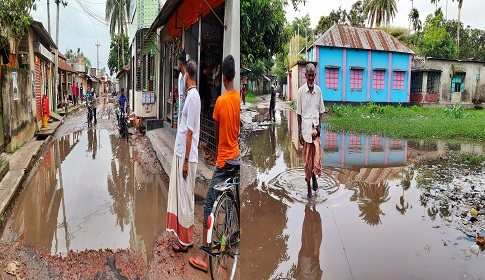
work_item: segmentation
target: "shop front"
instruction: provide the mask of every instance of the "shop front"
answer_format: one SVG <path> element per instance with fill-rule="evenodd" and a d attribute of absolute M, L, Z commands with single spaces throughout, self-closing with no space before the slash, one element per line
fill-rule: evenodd
<path fill-rule="evenodd" d="M 40 127 L 42 118 L 43 107 L 42 100 L 45 95 L 48 99 L 50 103 L 52 99 L 54 90 L 53 86 L 54 56 L 50 51 L 51 47 L 56 48 L 54 41 L 52 39 L 41 23 L 34 20 L 31 26 L 32 30 L 32 39 L 33 45 L 32 52 L 29 56 L 29 61 L 34 62 L 30 67 L 32 74 L 32 82 L 33 98 L 35 98 L 35 118 L 38 125 L 36 126 Z"/>
<path fill-rule="evenodd" d="M 215 123 L 212 117 L 215 102 L 224 90 L 222 83 L 221 63 L 225 56 L 232 54 L 236 61 L 236 69 L 239 69 L 239 0 L 210 0 L 172 1 L 168 0 L 150 28 L 146 35 L 150 36 L 152 32 L 158 32 L 158 39 L 157 46 L 159 51 L 157 63 L 160 77 L 156 90 L 157 95 L 161 100 L 158 117 L 164 120 L 171 128 L 177 128 L 179 107 L 178 92 L 178 81 L 179 73 L 177 69 L 177 57 L 184 50 L 188 57 L 194 59 L 197 63 L 198 68 L 197 75 L 197 85 L 201 100 L 201 123 L 200 144 L 204 157 L 210 161 L 215 159 L 217 146 L 214 137 L 214 127 Z M 239 75 L 235 77 L 235 87 L 239 89 Z"/>

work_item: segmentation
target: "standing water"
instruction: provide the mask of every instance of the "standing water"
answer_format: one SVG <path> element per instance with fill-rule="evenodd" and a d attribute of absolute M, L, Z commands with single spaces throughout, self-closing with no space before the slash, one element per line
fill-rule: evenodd
<path fill-rule="evenodd" d="M 40 160 L 31 171 L 29 178 L 14 207 L 10 219 L 5 227 L 2 237 L 6 242 L 17 240 L 23 232 L 24 244 L 46 253 L 66 255 L 70 251 L 126 248 L 142 254 L 145 260 L 150 259 L 157 235 L 165 229 L 166 196 L 168 191 L 166 178 L 159 174 L 147 174 L 135 159 L 140 155 L 130 143 L 103 129 L 84 129 L 55 139 Z"/>
<path fill-rule="evenodd" d="M 466 200 L 473 193 L 473 197 L 485 199 L 484 187 L 485 177 L 481 168 L 474 169 L 465 165 L 444 166 L 443 161 L 452 149 L 484 154 L 485 148 L 480 145 L 439 142 L 428 144 L 424 142 L 410 142 L 377 136 L 332 133 L 322 130 L 321 144 L 323 151 L 323 176 L 318 180 L 319 190 L 315 197 L 307 198 L 300 149 L 297 143 L 297 121 L 295 113 L 290 111 L 278 111 L 276 124 L 267 121 L 267 111 L 258 108 L 257 112 L 246 111 L 241 119 L 253 121 L 244 124 L 247 128 L 243 135 L 241 143 L 246 170 L 241 174 L 254 174 L 241 196 L 243 200 L 241 223 L 246 237 L 241 248 L 241 254 L 244 258 L 242 279 L 458 279 L 466 278 L 481 279 L 485 277 L 482 266 L 485 257 L 475 244 L 475 238 L 470 236 L 483 229 L 483 215 L 478 216 L 478 222 L 472 222 Z M 422 162 L 422 160 L 433 157 L 439 161 Z"/>

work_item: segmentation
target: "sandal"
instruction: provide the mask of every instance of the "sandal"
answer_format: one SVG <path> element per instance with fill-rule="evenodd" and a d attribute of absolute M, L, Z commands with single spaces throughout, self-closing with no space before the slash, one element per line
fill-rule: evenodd
<path fill-rule="evenodd" d="M 171 247 L 174 252 L 180 252 L 187 253 L 188 251 L 188 247 L 182 245 L 177 242 L 178 243 L 173 242 Z"/>
<path fill-rule="evenodd" d="M 200 264 L 198 262 L 196 258 L 190 257 L 189 260 L 190 265 L 196 269 L 200 270 L 206 273 L 208 272 L 208 268 L 206 267 L 204 267 Z"/>

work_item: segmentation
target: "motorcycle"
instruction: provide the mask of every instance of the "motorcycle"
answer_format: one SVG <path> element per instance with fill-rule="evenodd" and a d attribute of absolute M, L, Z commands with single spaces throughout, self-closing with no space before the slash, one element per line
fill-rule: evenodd
<path fill-rule="evenodd" d="M 124 111 L 118 108 L 117 114 L 118 114 L 119 133 L 121 137 L 126 138 L 127 142 L 129 140 L 129 136 L 128 127 L 129 117 L 128 112 L 129 108 L 127 106 L 126 111 Z"/>
<path fill-rule="evenodd" d="M 91 99 L 88 99 L 87 102 L 87 122 L 89 127 L 91 125 L 93 121 L 94 111 L 93 107 L 93 103 Z"/>

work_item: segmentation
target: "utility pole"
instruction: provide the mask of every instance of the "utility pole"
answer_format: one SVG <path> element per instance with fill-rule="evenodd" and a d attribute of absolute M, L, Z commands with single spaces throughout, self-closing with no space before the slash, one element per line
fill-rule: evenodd
<path fill-rule="evenodd" d="M 97 62 L 96 75 L 97 77 L 97 73 L 99 69 L 99 47 L 100 45 L 98 41 L 97 42 L 95 45 L 97 48 Z"/>
<path fill-rule="evenodd" d="M 55 84 L 54 82 L 55 88 L 55 92 L 53 100 L 53 111 L 56 112 L 57 106 L 57 96 L 59 93 L 60 89 L 58 63 L 59 65 L 59 59 L 58 55 L 59 49 L 59 15 L 60 9 L 59 5 L 61 1 L 62 0 L 55 0 L 56 2 L 57 7 L 56 24 L 56 45 L 57 47 L 55 55 Z"/>
<path fill-rule="evenodd" d="M 96 78 L 98 78 L 99 64 L 99 47 L 100 45 L 98 41 L 97 42 L 95 45 L 97 48 L 97 63 L 96 74 Z M 96 90 L 98 93 L 99 91 L 99 84 L 98 82 L 98 86 Z"/>
<path fill-rule="evenodd" d="M 50 36 L 51 34 L 50 19 L 50 0 L 47 0 L 47 8 L 48 24 L 48 32 Z"/>

